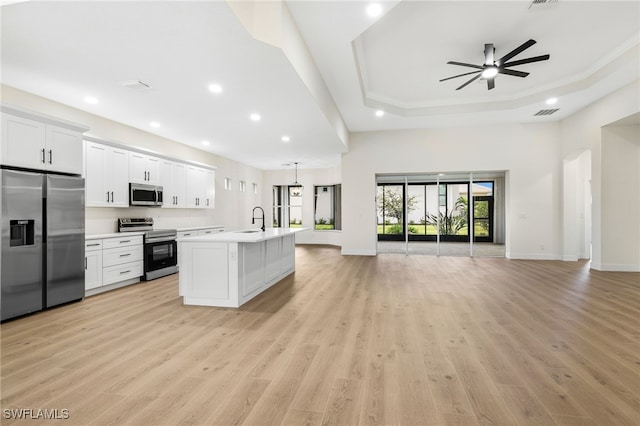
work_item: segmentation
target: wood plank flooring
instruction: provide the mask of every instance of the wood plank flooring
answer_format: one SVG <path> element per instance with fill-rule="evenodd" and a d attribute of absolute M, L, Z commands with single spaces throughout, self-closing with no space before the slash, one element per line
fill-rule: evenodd
<path fill-rule="evenodd" d="M 640 274 L 591 272 L 586 262 L 517 261 L 495 258 L 459 258 L 384 254 L 376 257 L 341 256 L 338 248 L 302 245 L 296 249 L 297 272 L 239 309 L 183 306 L 178 294 L 176 275 L 94 296 L 84 301 L 6 323 L 1 326 L 1 424 L 49 424 L 41 419 L 19 420 L 10 418 L 11 409 L 47 409 L 68 410 L 69 418 L 53 424 L 76 425 L 515 425 L 640 425 Z"/>

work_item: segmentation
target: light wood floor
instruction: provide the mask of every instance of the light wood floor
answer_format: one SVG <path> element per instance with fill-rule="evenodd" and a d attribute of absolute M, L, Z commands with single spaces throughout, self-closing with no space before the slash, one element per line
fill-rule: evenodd
<path fill-rule="evenodd" d="M 340 256 L 338 248 L 299 245 L 296 252 L 297 272 L 240 309 L 185 307 L 177 295 L 177 275 L 95 296 L 79 303 L 2 324 L 2 408 L 68 409 L 70 418 L 55 425 L 281 425 L 357 424 L 406 425 L 485 424 L 638 425 L 640 421 L 640 274 L 591 272 L 585 262 L 511 261 L 505 259 L 386 255 L 374 257 Z M 28 424 L 4 419 L 1 424 Z M 31 424 L 51 424 L 35 419 Z"/>

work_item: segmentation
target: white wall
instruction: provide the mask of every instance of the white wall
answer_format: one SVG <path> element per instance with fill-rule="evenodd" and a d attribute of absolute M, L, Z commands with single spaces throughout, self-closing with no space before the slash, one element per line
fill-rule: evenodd
<path fill-rule="evenodd" d="M 110 208 L 86 208 L 86 234 L 96 234 L 116 231 L 116 218 L 121 217 L 150 216 L 155 218 L 158 227 L 182 227 L 216 225 L 223 225 L 228 229 L 244 228 L 251 217 L 251 208 L 258 203 L 262 195 L 263 174 L 261 170 L 134 128 L 7 86 L 1 86 L 2 102 L 11 105 L 82 124 L 90 127 L 89 134 L 105 139 L 150 150 L 179 159 L 199 162 L 216 167 L 216 208 L 212 210 L 186 209 L 128 208 L 124 209 Z M 224 191 L 224 177 L 230 177 L 233 182 L 232 191 Z M 239 193 L 239 180 L 247 181 L 247 192 Z M 253 194 L 252 183 L 258 183 L 258 194 Z"/>
<path fill-rule="evenodd" d="M 302 200 L 302 226 L 310 229 L 296 234 L 296 243 L 307 244 L 327 244 L 340 246 L 342 241 L 342 231 L 314 231 L 314 186 L 328 185 L 332 185 L 341 183 L 341 171 L 340 167 L 325 169 L 305 169 L 298 167 L 298 182 L 303 185 L 304 189 Z M 272 198 L 272 187 L 275 185 L 287 185 L 292 184 L 295 180 L 295 170 L 292 166 L 290 170 L 264 171 L 264 188 L 262 202 L 262 206 L 265 210 L 267 219 L 267 224 L 273 223 Z"/>
<path fill-rule="evenodd" d="M 473 171 L 506 171 L 506 243 L 507 258 L 556 259 L 560 257 L 560 224 L 562 165 L 560 159 L 560 132 L 558 123 L 544 123 L 440 129 L 352 133 L 350 139 L 350 150 L 342 158 L 343 222 L 342 254 L 376 254 L 376 215 L 375 200 L 376 188 L 375 173 L 439 173 Z"/>
<path fill-rule="evenodd" d="M 603 173 L 601 186 L 602 190 L 601 222 L 602 238 L 601 242 L 602 258 L 600 269 L 605 270 L 630 271 L 640 271 L 640 212 L 640 126 L 614 126 L 605 126 L 602 131 L 601 164 Z"/>
<path fill-rule="evenodd" d="M 603 246 L 604 219 L 602 215 L 603 197 L 603 191 L 602 182 L 605 175 L 615 174 L 621 171 L 617 165 L 610 165 L 603 169 L 602 161 L 603 127 L 607 125 L 640 112 L 640 80 L 639 80 L 593 103 L 584 109 L 561 121 L 561 154 L 563 159 L 574 159 L 583 152 L 589 151 L 591 167 L 589 176 L 582 172 L 578 181 L 583 183 L 582 187 L 565 188 L 565 191 L 585 192 L 589 185 L 591 189 L 591 211 L 586 213 L 586 218 L 590 213 L 591 228 L 592 268 L 600 270 L 607 270 L 615 265 L 621 264 L 618 260 L 610 258 L 603 250 L 609 250 Z M 617 241 L 623 250 L 632 249 L 634 242 L 639 240 L 633 235 L 627 234 L 627 240 Z M 562 219 L 565 224 L 573 221 L 574 217 L 569 216 Z M 569 240 L 564 242 L 564 246 L 573 248 L 574 242 Z M 628 212 L 636 217 L 640 217 L 640 210 Z M 635 270 L 640 270 L 640 261 L 634 266 Z M 579 234 L 578 238 L 582 240 L 589 236 Z M 607 264 L 603 263 L 607 256 L 609 260 Z"/>

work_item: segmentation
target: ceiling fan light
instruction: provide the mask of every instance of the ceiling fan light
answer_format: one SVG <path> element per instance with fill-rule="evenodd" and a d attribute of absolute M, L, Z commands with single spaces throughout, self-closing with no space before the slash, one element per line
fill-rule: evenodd
<path fill-rule="evenodd" d="M 486 67 L 482 72 L 482 77 L 486 79 L 489 79 L 495 77 L 498 73 L 498 68 L 496 67 Z"/>

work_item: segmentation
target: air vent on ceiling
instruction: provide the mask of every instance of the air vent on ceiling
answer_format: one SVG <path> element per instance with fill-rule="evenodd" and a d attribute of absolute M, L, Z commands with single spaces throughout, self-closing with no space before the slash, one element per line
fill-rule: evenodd
<path fill-rule="evenodd" d="M 543 116 L 550 115 L 558 111 L 560 109 L 543 109 L 545 110 L 541 110 L 534 114 L 534 116 Z"/>
<path fill-rule="evenodd" d="M 542 6 L 550 6 L 555 5 L 557 4 L 559 0 L 532 0 L 532 1 L 529 6 L 529 9 L 534 8 L 534 9 L 538 8 Z"/>
<path fill-rule="evenodd" d="M 132 80 L 128 81 L 124 81 L 119 84 L 125 87 L 135 90 L 146 90 L 151 88 L 152 87 L 148 84 L 142 81 L 138 80 Z"/>

